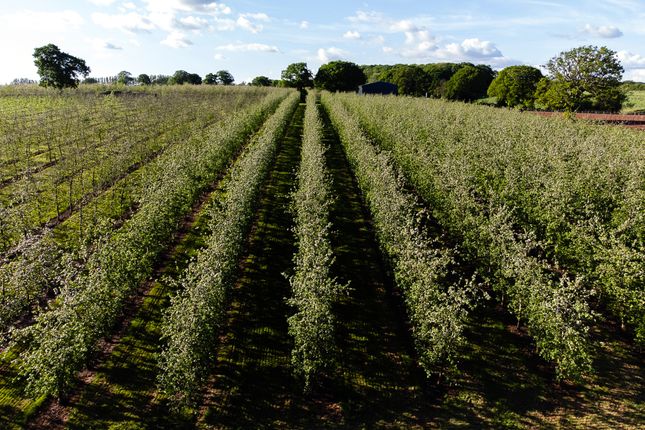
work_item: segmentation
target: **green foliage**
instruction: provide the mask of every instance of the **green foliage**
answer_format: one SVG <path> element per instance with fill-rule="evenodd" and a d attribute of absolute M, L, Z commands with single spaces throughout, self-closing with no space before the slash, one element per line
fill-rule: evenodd
<path fill-rule="evenodd" d="M 627 80 L 628 81 L 623 81 L 621 85 L 621 88 L 627 92 L 628 91 L 645 91 L 645 83 L 643 82 L 638 82 Z"/>
<path fill-rule="evenodd" d="M 234 78 L 232 74 L 226 70 L 220 70 L 216 72 L 217 80 L 217 82 L 223 85 L 230 85 L 234 83 Z"/>
<path fill-rule="evenodd" d="M 336 323 L 332 309 L 334 302 L 344 290 L 329 273 L 334 260 L 330 240 L 329 212 L 333 201 L 330 179 L 326 169 L 325 148 L 322 143 L 322 123 L 319 117 L 315 94 L 308 94 L 305 114 L 301 162 L 298 172 L 298 189 L 293 195 L 293 208 L 298 249 L 294 257 L 294 274 L 289 279 L 293 293 L 288 303 L 297 310 L 288 320 L 289 326 L 289 333 L 294 339 L 294 348 L 292 352 L 292 363 L 297 374 L 304 376 L 305 389 L 309 388 L 313 379 L 320 370 L 333 364 L 338 351 L 335 340 L 335 329 Z"/>
<path fill-rule="evenodd" d="M 218 83 L 218 79 L 216 74 L 211 73 L 207 73 L 204 78 L 203 80 L 203 84 L 208 85 L 215 85 Z"/>
<path fill-rule="evenodd" d="M 620 88 L 623 68 L 616 56 L 615 52 L 605 47 L 587 46 L 582 46 L 561 53 L 557 56 L 550 59 L 546 66 L 553 83 L 551 87 L 539 94 L 540 103 L 544 104 L 550 109 L 562 109 L 562 105 L 566 111 L 576 111 L 588 108 L 602 110 L 619 111 L 626 98 L 624 91 Z"/>
<path fill-rule="evenodd" d="M 536 90 L 536 103 L 545 108 L 553 110 L 569 112 L 582 109 L 588 109 L 592 107 L 587 101 L 584 101 L 581 89 L 566 81 L 553 81 L 547 78 L 542 78 L 538 83 Z"/>
<path fill-rule="evenodd" d="M 380 80 L 392 83 L 397 85 L 399 94 L 413 96 L 425 96 L 428 91 L 430 83 L 430 77 L 421 67 L 414 65 L 397 65 L 389 69 L 379 76 Z"/>
<path fill-rule="evenodd" d="M 462 257 L 474 265 L 534 337 L 541 356 L 556 363 L 558 377 L 574 379 L 589 371 L 591 361 L 588 329 L 594 317 L 589 301 L 601 296 L 613 313 L 635 329 L 637 342 L 642 340 L 644 307 L 643 292 L 645 220 L 643 209 L 643 134 L 629 130 L 542 119 L 513 112 L 495 112 L 474 106 L 453 105 L 435 101 L 364 99 L 343 94 L 342 99 L 384 150 L 391 151 L 397 163 L 432 211 L 438 222 L 460 244 Z"/>
<path fill-rule="evenodd" d="M 511 66 L 502 70 L 492 82 L 489 87 L 487 92 L 489 96 L 497 98 L 498 104 L 510 107 L 520 106 L 526 108 L 532 109 L 534 105 L 536 91 L 538 83 L 543 77 L 539 69 L 529 66 Z"/>
<path fill-rule="evenodd" d="M 636 113 L 645 114 L 645 90 L 632 90 L 627 93 L 627 101 L 628 102 L 624 103 L 622 113 Z"/>
<path fill-rule="evenodd" d="M 313 79 L 312 72 L 308 68 L 306 63 L 302 62 L 298 63 L 289 64 L 286 69 L 282 71 L 281 76 L 282 81 L 286 87 L 296 88 L 300 91 L 304 88 L 313 86 Z"/>
<path fill-rule="evenodd" d="M 472 288 L 470 281 L 450 279 L 450 267 L 455 263 L 452 250 L 440 247 L 427 237 L 422 226 L 426 220 L 423 213 L 418 213 L 418 201 L 405 190 L 405 183 L 394 167 L 389 152 L 379 152 L 365 135 L 360 126 L 357 118 L 344 107 L 339 96 L 323 93 L 322 101 L 339 133 L 341 141 L 372 215 L 380 244 L 391 261 L 395 279 L 404 296 L 416 346 L 422 366 L 428 375 L 453 370 L 465 340 L 463 336 Z M 349 96 L 357 100 L 365 97 Z"/>
<path fill-rule="evenodd" d="M 354 63 L 345 61 L 331 61 L 331 62 L 321 65 L 314 80 L 315 87 L 321 89 L 333 92 L 340 91 L 357 91 L 358 87 L 366 82 L 366 77 L 361 68 Z"/>
<path fill-rule="evenodd" d="M 15 341 L 25 348 L 18 365 L 31 393 L 63 395 L 74 385 L 77 373 L 84 365 L 100 339 L 109 334 L 122 311 L 125 303 L 144 279 L 150 275 L 155 261 L 171 238 L 181 217 L 189 210 L 202 189 L 222 170 L 250 133 L 256 129 L 285 93 L 274 93 L 258 106 L 219 125 L 202 131 L 173 149 L 156 167 L 157 177 L 148 186 L 140 200 L 140 208 L 119 230 L 95 244 L 95 252 L 89 257 L 84 271 L 66 282 L 53 309 L 38 316 L 34 324 L 17 332 Z"/>
<path fill-rule="evenodd" d="M 130 72 L 126 71 L 122 71 L 118 73 L 117 78 L 117 83 L 123 85 L 130 85 L 135 82 L 135 80 L 132 76 Z"/>
<path fill-rule="evenodd" d="M 273 86 L 273 81 L 269 78 L 265 76 L 257 76 L 251 81 L 251 85 L 256 86 Z"/>
<path fill-rule="evenodd" d="M 197 74 L 187 72 L 183 70 L 177 70 L 173 75 L 168 81 L 168 84 L 175 85 L 181 85 L 185 84 L 196 85 L 201 85 L 202 81 L 201 77 Z"/>
<path fill-rule="evenodd" d="M 56 45 L 50 44 L 35 49 L 33 55 L 39 76 L 41 76 L 40 85 L 46 87 L 52 87 L 60 89 L 65 88 L 74 88 L 78 86 L 79 80 L 78 75 L 85 77 L 91 72 L 90 68 L 86 65 L 85 61 L 61 51 Z"/>
<path fill-rule="evenodd" d="M 450 79 L 446 84 L 445 91 L 445 97 L 450 100 L 455 100 L 472 101 L 480 98 L 485 97 L 487 90 L 495 76 L 495 74 L 490 67 L 481 65 L 476 66 L 470 65 L 465 65 L 458 70 Z"/>
<path fill-rule="evenodd" d="M 445 97 L 446 84 L 455 73 L 461 68 L 469 63 L 433 63 L 431 64 L 427 64 L 422 66 L 427 75 L 429 82 L 428 92 L 430 96 L 437 98 Z"/>
<path fill-rule="evenodd" d="M 212 353 L 226 309 L 226 296 L 236 277 L 239 259 L 245 243 L 243 239 L 250 227 L 261 185 L 268 172 L 278 144 L 298 103 L 299 96 L 293 92 L 281 105 L 233 168 L 230 180 L 227 184 L 224 201 L 213 205 L 211 209 L 211 234 L 206 246 L 191 263 L 180 282 L 183 288 L 179 294 L 172 299 L 172 303 L 166 314 L 162 333 L 166 343 L 160 357 L 159 385 L 177 407 L 193 404 L 200 394 L 200 390 L 207 377 L 212 360 Z"/>
<path fill-rule="evenodd" d="M 12 251 L 20 257 L 0 265 L 0 340 L 14 322 L 30 307 L 36 305 L 46 292 L 51 291 L 58 286 L 65 275 L 62 270 L 61 253 L 53 240 L 51 231 L 46 230 L 39 236 L 28 236 Z"/>
<path fill-rule="evenodd" d="M 137 82 L 142 85 L 151 85 L 152 83 L 152 81 L 149 75 L 145 74 L 139 74 L 137 78 Z"/>

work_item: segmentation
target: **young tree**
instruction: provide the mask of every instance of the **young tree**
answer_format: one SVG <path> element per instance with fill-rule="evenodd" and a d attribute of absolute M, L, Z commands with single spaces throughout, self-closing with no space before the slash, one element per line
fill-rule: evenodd
<path fill-rule="evenodd" d="M 91 72 L 90 68 L 86 65 L 85 61 L 61 51 L 55 44 L 49 44 L 35 49 L 33 55 L 39 76 L 41 76 L 40 85 L 46 87 L 54 87 L 59 89 L 66 88 L 76 88 L 80 82 L 79 75 L 85 77 Z"/>
<path fill-rule="evenodd" d="M 535 99 L 535 94 L 538 83 L 543 76 L 539 69 L 529 66 L 522 65 L 507 67 L 500 72 L 490 85 L 487 92 L 489 96 L 497 98 L 498 105 L 509 106 L 507 107 L 522 106 L 528 108 L 533 108 Z"/>
<path fill-rule="evenodd" d="M 357 91 L 358 86 L 364 84 L 367 79 L 365 74 L 361 68 L 354 63 L 345 61 L 332 61 L 321 66 L 318 71 L 314 80 L 315 87 L 333 92 L 340 91 Z"/>
<path fill-rule="evenodd" d="M 313 85 L 312 72 L 308 68 L 306 63 L 301 62 L 299 63 L 293 63 L 288 65 L 286 69 L 281 72 L 281 77 L 286 86 L 296 88 L 300 91 L 306 87 L 310 87 Z"/>
<path fill-rule="evenodd" d="M 621 79 L 624 70 L 614 51 L 605 47 L 599 47 L 588 45 L 561 52 L 558 56 L 554 57 L 545 65 L 555 85 L 550 91 L 555 91 L 559 88 L 564 88 L 568 91 L 559 98 L 566 98 L 572 110 L 579 110 L 590 106 L 590 108 L 616 111 L 621 109 L 622 103 L 626 100 L 626 96 L 620 88 Z"/>
<path fill-rule="evenodd" d="M 234 78 L 232 74 L 226 70 L 221 70 L 216 73 L 216 74 L 218 81 L 219 82 L 224 85 L 229 85 L 233 84 L 234 80 Z"/>
<path fill-rule="evenodd" d="M 273 85 L 273 81 L 269 78 L 265 76 L 257 76 L 251 81 L 251 85 L 254 86 L 271 86 Z"/>

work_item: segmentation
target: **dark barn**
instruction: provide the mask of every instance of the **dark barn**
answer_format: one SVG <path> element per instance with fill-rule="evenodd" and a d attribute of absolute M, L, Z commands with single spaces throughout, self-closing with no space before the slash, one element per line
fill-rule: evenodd
<path fill-rule="evenodd" d="M 391 94 L 396 95 L 398 94 L 398 87 L 394 84 L 380 81 L 366 84 L 359 86 L 358 93 L 359 95 L 368 94 L 374 94 L 387 95 Z"/>

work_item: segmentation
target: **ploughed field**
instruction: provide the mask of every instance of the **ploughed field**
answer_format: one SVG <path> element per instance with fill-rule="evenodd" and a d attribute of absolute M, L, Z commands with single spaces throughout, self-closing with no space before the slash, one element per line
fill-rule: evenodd
<path fill-rule="evenodd" d="M 310 93 L 305 102 L 292 90 L 252 87 L 185 87 L 139 88 L 111 94 L 92 89 L 56 92 L 30 87 L 0 91 L 0 428 L 640 428 L 645 422 L 645 135 L 640 131 L 437 100 Z"/>

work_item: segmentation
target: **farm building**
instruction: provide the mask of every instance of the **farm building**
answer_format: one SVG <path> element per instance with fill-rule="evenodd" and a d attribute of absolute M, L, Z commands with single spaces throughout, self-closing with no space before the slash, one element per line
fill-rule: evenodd
<path fill-rule="evenodd" d="M 386 95 L 391 94 L 398 95 L 398 89 L 397 85 L 391 83 L 379 81 L 376 82 L 360 85 L 357 93 L 361 95 L 366 94 L 377 94 Z"/>

